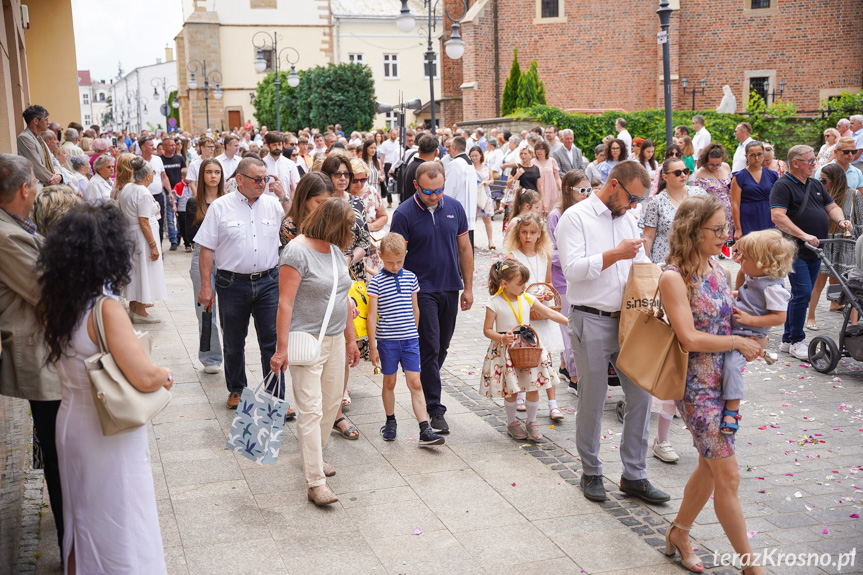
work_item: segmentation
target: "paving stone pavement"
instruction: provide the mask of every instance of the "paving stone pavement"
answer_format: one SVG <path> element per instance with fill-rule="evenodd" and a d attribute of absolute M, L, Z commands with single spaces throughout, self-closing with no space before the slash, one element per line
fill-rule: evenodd
<path fill-rule="evenodd" d="M 648 507 L 615 491 L 621 468 L 617 450 L 622 427 L 614 412 L 622 393 L 612 386 L 605 408 L 601 454 L 610 501 L 601 505 L 586 501 L 577 486 L 580 466 L 574 443 L 577 398 L 558 385 L 558 401 L 567 419 L 552 426 L 544 406 L 539 415 L 546 443 L 514 442 L 506 434 L 502 403 L 478 395 L 479 372 L 488 343 L 482 335 L 487 271 L 498 254 L 477 250 L 474 308 L 461 314 L 444 371 L 444 402 L 452 431 L 443 447 L 423 450 L 416 445 L 418 435 L 405 384 L 397 386 L 398 442 L 384 442 L 378 432 L 383 422 L 379 377 L 366 362 L 351 372 L 352 403 L 345 413 L 362 434 L 356 442 L 333 435 L 324 456 L 339 471 L 329 482 L 341 501 L 325 510 L 307 503 L 296 440 L 285 440 L 277 463 L 261 467 L 223 448 L 233 414 L 225 408 L 224 374 L 206 375 L 197 360 L 197 333 L 187 253 L 167 252 L 165 266 L 169 298 L 152 309 L 163 322 L 153 327 L 155 360 L 175 370 L 175 399 L 149 428 L 153 472 L 169 573 L 492 573 L 539 572 L 655 575 L 682 572 L 678 562 L 662 555 L 665 528 L 675 515 L 698 456 L 680 419 L 674 419 L 670 437 L 682 459 L 671 466 L 651 457 L 647 469 L 652 482 L 673 495 L 670 503 Z M 862 499 L 863 374 L 860 364 L 848 358 L 833 374 L 823 375 L 782 353 L 777 365 L 755 362 L 749 366 L 742 424 L 737 440 L 741 474 L 740 496 L 754 549 L 786 553 L 829 554 L 831 563 L 863 542 Z M 709 502 L 692 530 L 692 539 L 711 574 L 735 574 L 731 568 L 713 565 L 713 554 L 731 551 Z M 60 573 L 50 512 L 43 516 L 37 573 Z M 772 567 L 770 574 L 862 573 L 863 557 L 854 566 Z M 817 334 L 837 334 L 840 318 L 819 305 Z M 254 363 L 259 354 L 252 329 L 246 355 Z M 250 382 L 261 379 L 260 366 L 252 364 Z M 485 246 L 484 232 L 477 226 L 477 246 Z M 779 333 L 774 330 L 770 344 L 776 348 Z"/>

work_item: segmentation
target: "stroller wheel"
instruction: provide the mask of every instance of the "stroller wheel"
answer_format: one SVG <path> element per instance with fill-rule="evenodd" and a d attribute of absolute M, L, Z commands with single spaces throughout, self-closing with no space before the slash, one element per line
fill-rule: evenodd
<path fill-rule="evenodd" d="M 623 424 L 624 418 L 625 407 L 626 405 L 625 400 L 619 400 L 616 406 L 616 414 L 619 421 Z"/>
<path fill-rule="evenodd" d="M 841 355 L 838 348 L 835 343 L 831 338 L 824 336 L 819 336 L 812 339 L 809 344 L 808 351 L 808 355 L 810 363 L 815 370 L 821 373 L 830 373 L 835 369 L 839 362 Z"/>

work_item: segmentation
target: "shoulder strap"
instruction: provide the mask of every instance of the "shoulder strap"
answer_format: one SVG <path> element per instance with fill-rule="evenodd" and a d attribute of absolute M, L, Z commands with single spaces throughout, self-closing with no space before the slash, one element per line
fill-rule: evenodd
<path fill-rule="evenodd" d="M 798 206 L 793 215 L 789 215 L 789 218 L 793 221 L 805 208 L 808 203 L 811 193 L 812 188 L 814 185 L 808 177 L 805 183 L 804 182 L 805 191 L 802 203 Z"/>
<path fill-rule="evenodd" d="M 324 317 L 320 334 L 318 339 L 319 345 L 321 344 L 326 332 L 331 315 L 334 308 L 338 283 L 337 257 L 335 247 L 331 245 L 330 253 L 331 253 L 333 277 L 333 284 L 331 294 L 328 302 L 328 306 Z"/>
<path fill-rule="evenodd" d="M 105 300 L 108 299 L 106 295 L 100 295 L 97 299 L 93 306 L 92 310 L 94 327 L 94 331 L 96 335 L 97 344 L 101 353 L 108 353 L 108 349 L 104 327 L 102 312 L 102 307 Z"/>

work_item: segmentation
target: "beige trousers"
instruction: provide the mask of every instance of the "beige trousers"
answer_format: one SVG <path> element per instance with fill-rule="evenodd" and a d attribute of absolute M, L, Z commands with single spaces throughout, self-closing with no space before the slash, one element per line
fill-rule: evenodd
<path fill-rule="evenodd" d="M 337 336 L 325 336 L 322 341 L 321 358 L 317 364 L 310 366 L 289 366 L 291 377 L 296 410 L 298 415 L 297 430 L 305 477 L 309 487 L 325 485 L 326 481 L 323 469 L 323 449 L 325 448 L 342 399 L 346 358 L 344 338 L 341 334 Z"/>

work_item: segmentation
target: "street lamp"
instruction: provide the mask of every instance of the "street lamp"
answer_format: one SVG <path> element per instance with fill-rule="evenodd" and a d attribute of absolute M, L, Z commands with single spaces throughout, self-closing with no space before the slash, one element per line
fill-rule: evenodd
<path fill-rule="evenodd" d="M 780 98 L 783 95 L 786 84 L 785 80 L 779 82 L 778 87 L 778 93 L 774 88 L 774 92 L 770 92 L 770 82 L 768 79 L 765 85 L 765 90 L 767 99 L 770 99 L 772 97 L 774 104 L 776 101 L 777 94 Z"/>
<path fill-rule="evenodd" d="M 432 42 L 432 35 L 435 29 L 437 15 L 436 13 L 440 0 L 424 0 L 424 8 L 428 8 L 427 39 L 427 50 L 425 54 L 425 61 L 429 78 L 430 91 L 431 125 L 432 132 L 436 135 L 436 118 L 434 92 L 434 82 L 433 63 L 436 68 L 436 60 Z M 453 18 L 446 7 L 443 8 L 447 19 L 453 22 L 450 40 L 444 43 L 446 53 L 449 58 L 455 60 L 459 59 L 463 56 L 465 49 L 465 42 L 461 39 L 459 22 L 463 20 L 468 9 L 466 0 L 462 0 L 463 12 L 461 18 Z M 407 0 L 401 0 L 400 14 L 396 19 L 396 25 L 399 31 L 407 33 L 412 31 L 416 22 L 407 5 Z"/>
<path fill-rule="evenodd" d="M 669 36 L 668 31 L 670 24 L 670 18 L 673 11 L 670 7 L 668 0 L 660 0 L 660 6 L 657 11 L 660 21 L 661 31 L 657 38 L 657 42 L 662 44 L 663 48 L 663 72 L 665 115 L 666 139 L 666 146 L 671 146 L 673 142 L 672 138 L 673 134 L 672 127 L 672 105 L 670 67 L 670 57 Z"/>
<path fill-rule="evenodd" d="M 177 88 L 172 86 L 167 86 L 167 81 L 165 77 L 161 78 L 154 78 L 151 80 L 151 84 L 154 88 L 153 96 L 155 101 L 159 101 L 159 87 L 161 86 L 165 101 L 160 108 L 160 110 L 166 121 L 165 127 L 166 131 L 170 132 L 168 123 L 170 112 L 168 101 L 169 97 L 169 92 Z M 172 104 L 176 110 L 180 105 L 177 103 L 175 98 Z"/>
<path fill-rule="evenodd" d="M 683 89 L 684 95 L 686 95 L 688 86 L 688 80 L 685 76 L 680 82 Z M 693 87 L 690 91 L 692 95 L 692 110 L 695 111 L 695 100 L 696 92 L 698 92 L 697 88 Z M 702 95 L 705 93 L 706 83 L 706 79 L 700 79 L 700 92 Z"/>
<path fill-rule="evenodd" d="M 205 103 L 205 108 L 207 129 L 210 130 L 209 109 L 209 99 L 210 83 L 216 84 L 213 95 L 215 99 L 220 100 L 223 95 L 220 85 L 223 76 L 217 71 L 207 72 L 207 61 L 191 60 L 187 65 L 187 69 L 190 73 L 190 77 L 188 83 L 189 90 L 198 90 L 198 84 L 196 78 L 196 73 L 200 73 L 204 81 L 203 87 Z"/>
<path fill-rule="evenodd" d="M 271 35 L 262 31 L 253 35 L 253 44 L 257 49 L 254 63 L 255 69 L 258 73 L 265 73 L 267 66 L 267 62 L 263 57 L 263 50 L 271 45 L 271 51 L 275 76 L 274 81 L 276 92 L 276 125 L 277 131 L 281 131 L 280 122 L 280 65 L 283 53 L 286 62 L 290 65 L 290 73 L 287 78 L 288 85 L 294 89 L 300 84 L 300 78 L 295 69 L 295 65 L 299 59 L 299 54 L 296 49 L 287 46 L 279 53 L 278 44 L 279 35 L 276 31 Z"/>

